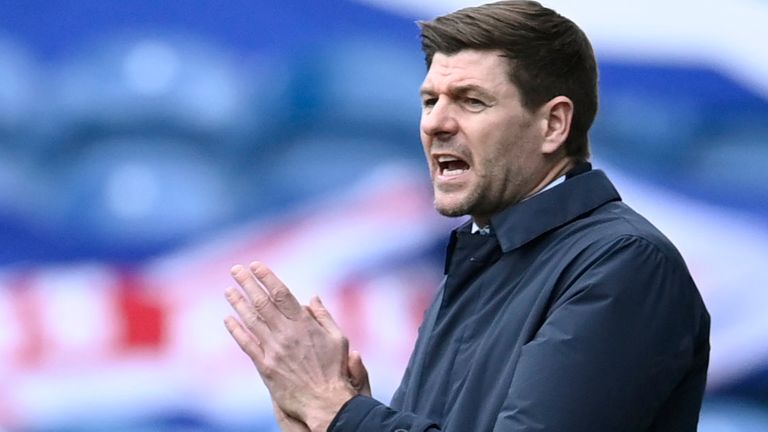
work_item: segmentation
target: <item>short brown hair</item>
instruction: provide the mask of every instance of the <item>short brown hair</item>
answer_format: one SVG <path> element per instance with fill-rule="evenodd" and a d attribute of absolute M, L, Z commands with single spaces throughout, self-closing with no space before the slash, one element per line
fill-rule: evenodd
<path fill-rule="evenodd" d="M 565 143 L 566 155 L 579 159 L 586 159 L 589 155 L 588 131 L 596 115 L 598 103 L 597 84 L 597 68 L 593 50 L 584 32 L 570 20 L 534 1 L 502 1 L 474 7 L 465 8 L 429 21 L 417 22 L 421 30 L 422 46 L 428 69 L 436 52 L 451 55 L 465 49 L 490 50 L 500 50 L 510 61 L 510 80 L 521 92 L 523 107 L 533 111 L 560 94 L 569 98 L 574 102 L 574 111 L 570 133 Z"/>

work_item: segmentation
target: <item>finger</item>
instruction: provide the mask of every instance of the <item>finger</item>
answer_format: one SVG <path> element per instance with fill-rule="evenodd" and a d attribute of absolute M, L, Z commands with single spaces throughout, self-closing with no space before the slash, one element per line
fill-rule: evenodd
<path fill-rule="evenodd" d="M 294 320 L 298 319 L 301 315 L 302 311 L 302 307 L 288 288 L 267 266 L 259 262 L 254 262 L 250 264 L 250 270 L 256 278 L 266 289 L 269 293 L 275 306 L 288 318 Z"/>
<path fill-rule="evenodd" d="M 269 339 L 270 330 L 267 324 L 254 309 L 241 292 L 229 286 L 225 291 L 225 297 L 240 318 L 245 327 L 253 333 L 258 339 L 263 341 Z"/>
<path fill-rule="evenodd" d="M 275 306 L 267 293 L 249 271 L 241 265 L 234 265 L 231 270 L 231 274 L 235 280 L 242 288 L 249 300 L 253 308 L 266 321 L 268 328 L 278 324 L 281 317 Z"/>
<path fill-rule="evenodd" d="M 343 334 L 340 328 L 337 324 L 328 310 L 327 310 L 318 296 L 314 296 L 310 299 L 309 310 L 313 316 L 327 331 L 336 336 L 342 336 Z"/>
<path fill-rule="evenodd" d="M 350 382 L 352 385 L 359 393 L 369 397 L 372 395 L 368 373 L 362 361 L 360 353 L 356 350 L 352 350 L 349 355 L 348 370 L 350 378 Z"/>
<path fill-rule="evenodd" d="M 233 317 L 229 316 L 225 318 L 225 326 L 236 342 L 251 360 L 256 364 L 257 368 L 260 368 L 263 363 L 264 353 L 257 338 L 255 337 L 243 327 L 241 323 Z"/>

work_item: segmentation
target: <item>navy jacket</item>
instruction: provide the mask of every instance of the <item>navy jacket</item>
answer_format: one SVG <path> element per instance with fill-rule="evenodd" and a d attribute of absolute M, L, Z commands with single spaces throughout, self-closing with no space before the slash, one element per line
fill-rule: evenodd
<path fill-rule="evenodd" d="M 709 316 L 684 262 L 672 244 L 646 220 L 624 204 L 605 174 L 585 164 L 578 175 L 570 175 L 565 182 L 511 207 L 491 219 L 492 236 L 471 235 L 469 222 L 451 233 L 444 282 L 427 312 L 403 380 L 389 407 L 373 399 L 359 396 L 349 401 L 336 416 L 329 431 L 546 431 L 569 432 L 695 431 L 704 388 L 709 355 Z"/>

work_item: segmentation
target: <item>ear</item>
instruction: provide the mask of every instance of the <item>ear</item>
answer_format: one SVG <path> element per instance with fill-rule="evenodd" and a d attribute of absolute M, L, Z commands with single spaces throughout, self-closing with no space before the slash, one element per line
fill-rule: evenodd
<path fill-rule="evenodd" d="M 541 149 L 542 153 L 547 154 L 553 154 L 559 151 L 563 146 L 570 132 L 574 109 L 572 100 L 565 96 L 556 96 L 544 105 L 541 109 L 542 120 L 545 127 Z"/>

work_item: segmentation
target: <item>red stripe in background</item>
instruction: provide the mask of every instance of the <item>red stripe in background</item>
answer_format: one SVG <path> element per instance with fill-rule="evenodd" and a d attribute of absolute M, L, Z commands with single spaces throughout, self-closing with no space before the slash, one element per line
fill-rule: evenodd
<path fill-rule="evenodd" d="M 12 347 L 7 371 L 11 371 L 9 376 L 0 375 L 0 430 L 10 429 L 19 423 L 17 398 L 14 392 L 14 378 L 25 374 L 29 371 L 40 367 L 44 361 L 46 353 L 45 334 L 42 322 L 42 306 L 40 296 L 33 290 L 33 278 L 29 273 L 21 272 L 6 281 L 10 298 L 10 315 L 18 326 L 18 334 L 19 344 Z"/>
<path fill-rule="evenodd" d="M 143 283 L 139 275 L 132 271 L 120 271 L 117 293 L 115 300 L 119 318 L 117 346 L 118 351 L 148 350 L 158 350 L 165 342 L 167 334 L 166 324 L 166 314 L 160 293 L 152 290 Z"/>
<path fill-rule="evenodd" d="M 16 351 L 15 361 L 20 368 L 34 368 L 40 366 L 45 356 L 45 332 L 43 328 L 42 311 L 42 305 L 37 294 L 33 289 L 32 278 L 29 274 L 21 274 L 9 282 L 11 290 L 16 320 L 19 326 L 21 343 Z"/>
<path fill-rule="evenodd" d="M 340 311 L 338 316 L 334 316 L 342 330 L 350 342 L 350 349 L 365 351 L 365 345 L 368 341 L 370 337 L 368 333 L 365 305 L 366 294 L 364 281 L 359 277 L 351 277 L 342 282 L 338 288 L 337 295 L 338 303 Z"/>

